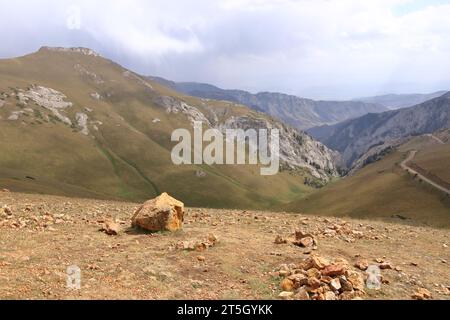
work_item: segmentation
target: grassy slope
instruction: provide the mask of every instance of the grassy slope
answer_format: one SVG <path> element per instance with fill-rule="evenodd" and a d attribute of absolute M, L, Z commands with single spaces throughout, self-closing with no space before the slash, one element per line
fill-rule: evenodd
<path fill-rule="evenodd" d="M 340 216 L 348 216 L 358 218 L 390 218 L 394 215 L 400 215 L 408 218 L 415 222 L 421 222 L 442 227 L 450 227 L 450 201 L 448 197 L 432 188 L 414 180 L 399 168 L 398 164 L 405 158 L 406 152 L 396 151 L 379 161 L 364 168 L 355 175 L 341 180 L 324 188 L 318 192 L 285 206 L 284 209 L 288 211 Z M 442 167 L 449 163 L 441 162 Z"/>
<path fill-rule="evenodd" d="M 220 166 L 201 168 L 209 174 L 202 178 L 195 177 L 198 166 L 174 166 L 170 159 L 170 151 L 173 145 L 170 141 L 170 133 L 176 128 L 191 126 L 184 115 L 168 114 L 151 101 L 159 95 L 167 95 L 182 99 L 195 106 L 203 105 L 199 99 L 184 96 L 152 82 L 153 92 L 137 81 L 123 75 L 124 69 L 108 60 L 71 53 L 39 52 L 32 55 L 10 60 L 0 60 L 0 91 L 9 91 L 11 87 L 19 87 L 23 89 L 32 84 L 42 85 L 63 92 L 74 105 L 69 112 L 71 118 L 86 107 L 95 110 L 89 114 L 90 119 L 102 121 L 99 132 L 91 131 L 95 138 L 85 136 L 60 123 L 39 123 L 23 116 L 19 121 L 1 121 L 0 134 L 0 186 L 20 191 L 134 200 L 141 201 L 154 196 L 159 192 L 168 191 L 193 206 L 222 207 L 264 208 L 292 200 L 312 191 L 304 186 L 302 178 L 285 172 L 272 177 L 261 177 L 257 167 L 247 166 L 232 167 Z M 226 114 L 239 114 L 251 112 L 247 108 L 217 101 L 210 101 L 209 107 L 220 108 Z M 105 82 L 98 84 L 87 76 L 78 74 L 73 67 L 76 63 L 102 77 Z M 105 96 L 112 93 L 110 98 L 98 101 L 89 96 L 95 91 Z M 3 119 L 7 118 L 9 110 L 21 110 L 14 106 L 2 107 Z M 152 123 L 153 118 L 158 118 L 162 121 L 156 125 Z M 37 179 L 33 181 L 24 177 L 28 175 Z"/>
<path fill-rule="evenodd" d="M 439 177 L 446 182 L 450 183 L 450 144 L 448 143 L 442 145 L 438 144 L 431 146 L 425 150 L 419 151 L 414 160 L 414 162 L 422 168 L 435 175 Z"/>

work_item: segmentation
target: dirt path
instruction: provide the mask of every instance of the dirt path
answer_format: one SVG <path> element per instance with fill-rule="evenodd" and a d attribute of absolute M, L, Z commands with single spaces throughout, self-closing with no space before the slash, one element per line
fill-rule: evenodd
<path fill-rule="evenodd" d="M 427 136 L 428 136 L 436 141 L 440 144 L 444 144 L 446 143 L 439 138 L 432 134 L 427 134 Z"/>
<path fill-rule="evenodd" d="M 438 189 L 448 194 L 450 194 L 450 190 L 442 186 L 435 182 L 413 169 L 408 166 L 408 163 L 412 161 L 417 153 L 417 150 L 411 150 L 406 159 L 401 163 L 401 167 L 408 172 L 418 176 L 421 180 Z M 444 143 L 436 137 L 432 136 L 433 137 L 442 143 Z"/>

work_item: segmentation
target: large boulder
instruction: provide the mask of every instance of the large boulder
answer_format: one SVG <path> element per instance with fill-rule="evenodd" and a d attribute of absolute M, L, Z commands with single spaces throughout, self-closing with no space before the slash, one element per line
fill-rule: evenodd
<path fill-rule="evenodd" d="M 132 219 L 132 227 L 139 227 L 146 230 L 154 232 L 161 231 L 176 231 L 182 228 L 184 217 L 184 204 L 181 202 L 170 196 L 165 192 L 158 197 L 144 203 L 141 207 L 137 209 Z"/>

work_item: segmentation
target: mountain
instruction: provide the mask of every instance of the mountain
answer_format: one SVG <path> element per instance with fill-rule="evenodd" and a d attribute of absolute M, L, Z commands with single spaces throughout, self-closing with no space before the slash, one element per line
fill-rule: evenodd
<path fill-rule="evenodd" d="M 286 211 L 369 219 L 385 219 L 398 222 L 421 223 L 437 227 L 450 227 L 450 165 L 450 129 L 445 131 L 413 137 L 393 148 L 380 160 L 367 165 L 357 172 L 323 188 L 312 194 L 282 207 Z M 425 180 L 431 181 L 449 191 L 445 192 Z M 407 173 L 411 168 L 417 173 Z"/>
<path fill-rule="evenodd" d="M 340 152 L 346 165 L 350 168 L 354 165 L 356 161 L 371 149 L 381 145 L 396 145 L 402 142 L 402 139 L 412 136 L 435 132 L 437 130 L 450 127 L 450 92 L 441 96 L 412 107 L 376 114 L 368 114 L 359 118 L 348 120 L 332 126 L 326 126 L 309 129 L 308 131 L 311 135 L 332 149 Z"/>
<path fill-rule="evenodd" d="M 368 103 L 357 101 L 317 101 L 280 93 L 263 92 L 255 94 L 240 90 L 225 90 L 212 85 L 192 82 L 182 82 L 178 83 L 158 77 L 149 77 L 149 79 L 170 87 L 177 91 L 190 95 L 203 98 L 229 101 L 245 105 L 255 110 L 260 111 L 302 130 L 326 124 L 334 124 L 348 119 L 355 118 L 368 113 L 375 113 L 389 110 L 380 104 Z"/>
<path fill-rule="evenodd" d="M 247 107 L 223 101 L 207 100 L 186 96 L 128 70 L 86 48 L 59 48 L 43 47 L 38 52 L 18 58 L 0 60 L 0 186 L 15 191 L 33 192 L 75 196 L 132 200 L 139 201 L 147 199 L 166 191 L 181 199 L 186 199 L 186 205 L 210 207 L 263 208 L 301 196 L 314 190 L 308 185 L 322 185 L 338 174 L 333 161 L 336 154 L 309 136 Z M 174 129 L 185 128 L 191 132 L 195 120 L 203 121 L 205 128 L 215 128 L 223 132 L 227 129 L 246 128 L 275 128 L 280 130 L 280 153 L 282 172 L 273 176 L 260 176 L 260 166 L 240 165 L 173 165 L 170 152 L 176 143 L 170 141 Z"/>
<path fill-rule="evenodd" d="M 382 105 L 389 109 L 393 110 L 403 108 L 410 107 L 441 96 L 448 91 L 439 91 L 434 93 L 426 94 L 393 94 L 381 95 L 377 96 L 354 99 L 354 101 L 359 101 L 367 103 L 373 103 Z"/>

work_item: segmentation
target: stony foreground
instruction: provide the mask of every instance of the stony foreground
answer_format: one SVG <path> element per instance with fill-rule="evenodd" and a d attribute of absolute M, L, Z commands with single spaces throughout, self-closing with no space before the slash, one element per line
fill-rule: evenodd
<path fill-rule="evenodd" d="M 184 230 L 173 233 L 148 233 L 130 228 L 130 220 L 138 204 L 0 192 L 0 299 L 7 299 L 286 299 L 450 299 L 450 231 L 382 222 L 348 220 L 277 213 L 235 210 L 186 209 Z M 370 265 L 381 267 L 381 289 L 377 290 L 365 288 L 365 269 Z M 67 266 L 77 265 L 81 270 L 81 290 L 67 290 Z"/>

